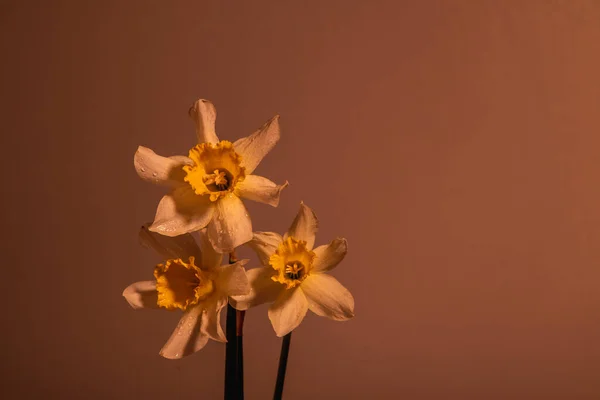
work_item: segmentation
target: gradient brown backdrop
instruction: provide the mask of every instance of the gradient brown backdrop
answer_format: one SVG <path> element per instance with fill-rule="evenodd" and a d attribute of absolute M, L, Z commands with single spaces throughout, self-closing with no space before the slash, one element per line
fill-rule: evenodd
<path fill-rule="evenodd" d="M 181 361 L 163 360 L 157 353 L 176 325 L 177 313 L 131 310 L 120 294 L 129 283 L 150 278 L 156 255 L 138 245 L 137 228 L 152 218 L 163 190 L 140 181 L 131 163 L 137 145 L 146 145 L 165 155 L 184 154 L 194 143 L 194 130 L 186 111 L 196 98 L 212 99 L 218 110 L 217 133 L 232 140 L 250 133 L 277 112 L 281 114 L 282 140 L 256 171 L 278 182 L 291 181 L 278 209 L 250 203 L 255 230 L 286 230 L 302 199 L 316 210 L 321 222 L 318 244 L 345 235 L 351 247 L 347 259 L 333 274 L 356 295 L 356 319 L 342 324 L 310 315 L 294 335 L 285 393 L 287 399 L 600 399 L 600 115 L 600 1 L 436 1 L 211 2 L 185 1 L 0 1 L 3 270 L 2 275 L 2 344 L 0 397 L 8 399 L 219 399 L 222 395 L 224 345 L 211 342 L 203 351 Z M 271 398 L 279 347 L 263 307 L 248 312 L 246 332 L 246 399 Z"/>

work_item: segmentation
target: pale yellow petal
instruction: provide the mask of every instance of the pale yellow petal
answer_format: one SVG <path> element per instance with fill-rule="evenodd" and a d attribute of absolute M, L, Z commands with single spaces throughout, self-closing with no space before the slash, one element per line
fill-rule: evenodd
<path fill-rule="evenodd" d="M 175 236 L 199 230 L 207 226 L 213 216 L 215 206 L 207 196 L 196 195 L 190 186 L 183 186 L 164 196 L 158 205 L 154 221 L 148 230 L 168 236 Z"/>
<path fill-rule="evenodd" d="M 264 266 L 268 266 L 270 257 L 275 253 L 278 247 L 282 241 L 282 237 L 278 234 L 273 232 L 254 232 L 252 240 L 248 244 L 255 252 Z"/>
<path fill-rule="evenodd" d="M 269 318 L 275 331 L 277 336 L 281 337 L 284 336 L 299 326 L 306 314 L 308 307 L 308 302 L 300 286 L 292 289 L 286 289 L 271 306 L 268 311 Z"/>
<path fill-rule="evenodd" d="M 140 228 L 139 236 L 140 242 L 145 246 L 154 249 L 164 260 L 181 258 L 186 260 L 191 256 L 195 257 L 196 260 L 200 260 L 201 254 L 199 247 L 191 234 L 184 234 L 173 237 L 166 236 L 149 230 L 150 224 L 146 224 Z"/>
<path fill-rule="evenodd" d="M 168 158 L 177 162 L 184 165 L 190 165 L 190 166 L 194 164 L 194 161 L 189 158 L 189 157 L 181 155 L 177 155 L 173 156 L 169 156 Z"/>
<path fill-rule="evenodd" d="M 232 251 L 237 247 L 247 242 L 252 239 L 252 224 L 248 213 L 243 203 L 239 197 L 234 194 L 228 194 L 215 202 L 216 204 L 214 216 L 208 226 L 208 236 L 211 243 L 217 252 L 224 253 L 228 253 Z"/>
<path fill-rule="evenodd" d="M 142 146 L 139 146 L 134 156 L 134 166 L 137 173 L 144 180 L 156 184 L 174 187 L 185 185 L 184 179 L 185 173 L 182 167 L 192 162 L 189 158 L 181 156 L 177 157 L 165 157 L 158 155 L 150 149 Z"/>
<path fill-rule="evenodd" d="M 218 277 L 216 282 L 216 286 L 220 293 L 223 293 L 228 296 L 245 295 L 250 292 L 250 285 L 248 281 L 244 267 L 248 260 L 240 260 L 233 264 L 225 265 L 218 268 Z"/>
<path fill-rule="evenodd" d="M 202 305 L 204 309 L 202 316 L 202 325 L 201 329 L 202 333 L 206 334 L 209 338 L 219 342 L 228 342 L 222 328 L 220 316 L 222 310 L 227 304 L 227 298 L 224 296 L 219 296 Z"/>
<path fill-rule="evenodd" d="M 203 228 L 196 233 L 202 254 L 201 263 L 203 269 L 212 269 L 219 268 L 222 264 L 223 254 L 216 252 L 213 247 L 208 238 L 207 228 Z"/>
<path fill-rule="evenodd" d="M 314 249 L 316 256 L 313 262 L 313 270 L 316 272 L 323 272 L 332 270 L 334 268 L 343 260 L 347 253 L 347 240 L 344 238 L 337 238 L 329 244 L 320 246 Z"/>
<path fill-rule="evenodd" d="M 254 171 L 260 162 L 266 155 L 276 144 L 280 140 L 279 116 L 277 115 L 268 121 L 259 129 L 249 136 L 238 140 L 234 144 L 234 148 L 242 157 L 241 165 L 246 168 L 246 174 L 249 175 Z"/>
<path fill-rule="evenodd" d="M 176 328 L 167 342 L 160 351 L 160 355 L 169 359 L 179 359 L 195 352 L 203 348 L 208 341 L 209 337 L 201 329 L 203 308 L 200 304 L 185 311 Z"/>
<path fill-rule="evenodd" d="M 216 110 L 214 106 L 210 101 L 203 99 L 199 99 L 190 107 L 189 112 L 190 117 L 192 118 L 196 126 L 196 131 L 198 143 L 218 143 L 219 140 L 216 134 L 215 128 L 216 116 Z"/>
<path fill-rule="evenodd" d="M 316 233 L 318 230 L 318 220 L 313 210 L 301 202 L 300 209 L 297 215 L 291 225 L 288 231 L 284 236 L 285 239 L 290 236 L 296 239 L 306 241 L 306 246 L 308 250 L 312 250 L 315 241 Z"/>
<path fill-rule="evenodd" d="M 137 309 L 145 308 L 154 309 L 159 308 L 157 302 L 157 298 L 156 285 L 155 281 L 140 281 L 130 285 L 124 290 L 123 295 L 132 308 Z"/>
<path fill-rule="evenodd" d="M 247 175 L 244 180 L 236 185 L 235 191 L 240 197 L 277 207 L 279 203 L 280 195 L 281 191 L 286 188 L 289 184 L 287 181 L 282 185 L 278 185 L 266 178 L 255 175 Z"/>
<path fill-rule="evenodd" d="M 285 286 L 272 280 L 273 269 L 269 267 L 264 268 L 255 268 L 247 271 L 246 275 L 251 287 L 250 291 L 247 295 L 239 296 L 232 296 L 230 300 L 231 305 L 238 310 L 245 310 L 266 303 L 271 303 L 275 301 L 285 288 Z"/>
<path fill-rule="evenodd" d="M 354 299 L 351 293 L 333 277 L 327 274 L 312 274 L 302 282 L 301 287 L 308 301 L 309 309 L 318 315 L 327 317 L 337 321 L 342 321 L 350 319 L 354 316 Z"/>

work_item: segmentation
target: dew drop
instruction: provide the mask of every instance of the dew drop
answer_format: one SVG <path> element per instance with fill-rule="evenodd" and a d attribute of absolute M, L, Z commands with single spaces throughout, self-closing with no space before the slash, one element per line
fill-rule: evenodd
<path fill-rule="evenodd" d="M 146 171 L 145 168 L 140 168 L 140 169 L 141 172 L 145 172 Z"/>
<path fill-rule="evenodd" d="M 156 171 L 155 173 L 154 171 L 152 174 L 153 177 L 156 177 L 157 175 Z"/>

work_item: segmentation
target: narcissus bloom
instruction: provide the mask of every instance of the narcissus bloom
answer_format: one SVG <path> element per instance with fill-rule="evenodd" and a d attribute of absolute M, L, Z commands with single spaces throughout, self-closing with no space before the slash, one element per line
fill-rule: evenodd
<path fill-rule="evenodd" d="M 254 232 L 252 240 L 248 243 L 257 254 L 264 267 L 246 271 L 253 291 L 248 295 L 233 296 L 231 303 L 238 309 L 243 310 L 265 303 L 272 303 L 268 312 L 273 328 L 278 336 L 283 336 L 295 329 L 302 321 L 309 309 L 317 315 L 339 321 L 348 320 L 354 316 L 354 299 L 350 292 L 333 277 L 326 273 L 338 265 L 347 254 L 347 240 L 342 238 L 335 239 L 330 243 L 313 249 L 318 223 L 316 216 L 310 208 L 301 203 L 300 210 L 288 231 L 284 236 L 271 232 Z"/>
<path fill-rule="evenodd" d="M 140 146 L 135 154 L 134 161 L 135 168 L 139 176 L 146 181 L 171 187 L 171 192 L 163 197 L 157 208 L 155 219 L 149 230 L 168 236 L 175 236 L 199 230 L 207 227 L 209 240 L 215 249 L 222 253 L 231 252 L 236 247 L 252 239 L 252 223 L 247 211 L 240 198 L 261 202 L 276 207 L 279 202 L 280 192 L 289 184 L 278 185 L 263 177 L 252 174 L 265 155 L 273 148 L 280 138 L 280 132 L 277 115 L 250 136 L 240 139 L 233 143 L 224 140 L 220 142 L 215 131 L 216 109 L 210 101 L 201 99 L 192 106 L 189 112 L 196 125 L 198 144 L 190 150 L 188 156 L 161 157 L 148 148 Z"/>
<path fill-rule="evenodd" d="M 124 289 L 123 296 L 134 309 L 147 308 L 153 309 L 182 310 L 184 313 L 177 327 L 160 352 L 163 357 L 171 359 L 178 359 L 202 349 L 210 339 L 221 342 L 227 342 L 220 323 L 220 312 L 226 306 L 230 296 L 247 294 L 251 290 L 243 267 L 247 260 L 241 260 L 233 264 L 221 266 L 222 254 L 216 253 L 208 241 L 205 230 L 199 231 L 201 250 L 190 233 L 174 237 L 164 236 L 150 231 L 144 226 L 140 232 L 140 240 L 146 245 L 155 249 L 165 261 L 154 268 L 154 280 L 137 282 Z"/>

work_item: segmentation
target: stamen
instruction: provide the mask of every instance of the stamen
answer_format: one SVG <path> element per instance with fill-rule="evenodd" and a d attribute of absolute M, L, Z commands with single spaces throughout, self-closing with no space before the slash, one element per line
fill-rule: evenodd
<path fill-rule="evenodd" d="M 304 267 L 302 264 L 295 262 L 294 263 L 290 265 L 290 264 L 286 265 L 285 272 L 288 278 L 296 280 L 300 278 L 301 276 L 302 271 Z"/>
<path fill-rule="evenodd" d="M 215 184 L 220 190 L 224 190 L 228 188 L 228 181 L 226 176 L 226 172 L 217 170 L 214 170 L 214 174 L 207 174 L 204 181 L 205 185 Z"/>

